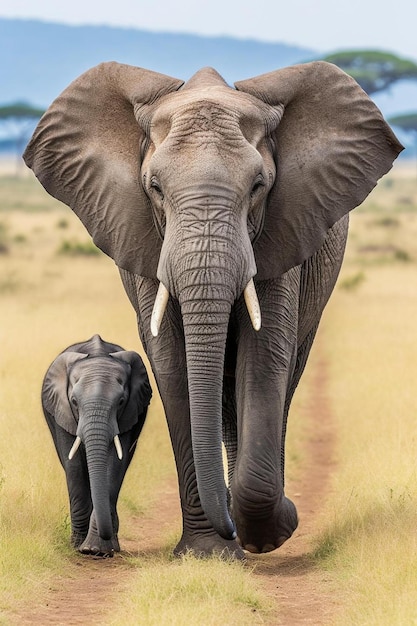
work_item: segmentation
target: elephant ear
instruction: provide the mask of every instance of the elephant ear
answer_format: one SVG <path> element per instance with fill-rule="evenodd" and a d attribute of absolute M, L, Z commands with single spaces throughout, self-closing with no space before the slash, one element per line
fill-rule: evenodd
<path fill-rule="evenodd" d="M 281 121 L 272 135 L 277 169 L 276 179 L 268 198 L 263 230 L 254 246 L 259 279 L 273 278 L 301 263 L 321 247 L 329 228 L 345 214 L 362 202 L 377 183 L 378 179 L 390 169 L 394 160 L 403 148 L 383 118 L 381 112 L 353 79 L 334 65 L 324 62 L 313 62 L 279 70 L 236 83 L 236 88 L 284 111 Z"/>
<path fill-rule="evenodd" d="M 63 352 L 54 360 L 48 369 L 43 381 L 42 390 L 42 403 L 43 407 L 49 414 L 53 416 L 58 425 L 72 435 L 76 436 L 77 422 L 72 412 L 71 406 L 68 397 L 68 386 L 69 370 L 76 361 L 87 358 L 88 354 L 82 354 L 75 352 Z"/>
<path fill-rule="evenodd" d="M 120 434 L 129 430 L 141 419 L 143 421 L 143 414 L 148 406 L 152 396 L 152 391 L 145 366 L 139 354 L 133 351 L 121 351 L 110 354 L 110 356 L 129 364 L 131 368 L 129 398 L 123 412 L 118 421 Z"/>
<path fill-rule="evenodd" d="M 145 138 L 145 132 L 139 126 L 135 117 L 144 105 L 153 105 L 158 98 L 179 88 L 184 82 L 158 73 L 127 65 L 111 62 L 98 65 L 77 78 L 52 104 L 41 119 L 22 157 L 49 193 L 71 207 L 85 225 L 97 246 L 114 259 L 118 266 L 144 276 L 155 277 L 161 244 L 155 229 L 149 202 L 140 182 L 140 154 Z"/>

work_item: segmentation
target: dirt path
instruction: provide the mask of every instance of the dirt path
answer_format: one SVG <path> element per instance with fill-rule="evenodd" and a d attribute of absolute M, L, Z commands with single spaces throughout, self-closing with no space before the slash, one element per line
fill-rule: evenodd
<path fill-rule="evenodd" d="M 340 606 L 337 596 L 326 578 L 326 574 L 315 566 L 312 560 L 310 541 L 317 527 L 318 517 L 322 506 L 330 494 L 330 478 L 334 470 L 335 427 L 326 394 L 327 378 L 327 367 L 324 359 L 320 354 L 315 367 L 313 384 L 314 392 L 308 412 L 307 430 L 303 454 L 303 463 L 299 476 L 287 484 L 286 490 L 293 499 L 297 507 L 299 518 L 299 526 L 292 538 L 277 551 L 264 555 L 250 558 L 252 562 L 260 561 L 254 571 L 261 579 L 262 585 L 276 601 L 276 614 L 270 623 L 271 626 L 299 626 L 303 625 L 328 626 Z"/>
<path fill-rule="evenodd" d="M 298 509 L 300 521 L 299 527 L 292 539 L 277 551 L 266 555 L 249 555 L 249 561 L 262 586 L 273 599 L 276 605 L 276 611 L 269 625 L 299 626 L 306 625 L 328 626 L 337 608 L 337 599 L 327 583 L 325 574 L 314 566 L 309 555 L 310 548 L 309 544 L 322 502 L 329 494 L 329 479 L 333 465 L 334 434 L 332 418 L 326 398 L 326 363 L 319 358 L 315 370 L 314 389 L 304 453 L 302 470 L 299 477 L 287 485 L 287 491 L 293 497 Z M 100 624 L 110 605 L 109 598 L 129 577 L 132 570 L 123 555 L 118 555 L 113 559 L 98 561 L 81 557 L 76 561 L 76 572 L 70 576 L 57 578 L 45 596 L 36 604 L 14 616 L 9 623 L 22 625 L 31 624 L 46 626 Z M 158 551 L 161 545 L 161 537 L 179 521 L 180 513 L 176 485 L 173 480 L 164 490 L 159 499 L 158 509 L 137 520 L 139 540 L 127 542 L 122 538 L 123 548 L 135 555 Z"/>

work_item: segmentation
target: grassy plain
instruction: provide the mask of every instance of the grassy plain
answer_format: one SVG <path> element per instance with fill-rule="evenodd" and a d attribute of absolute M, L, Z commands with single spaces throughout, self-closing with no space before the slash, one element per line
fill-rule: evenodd
<path fill-rule="evenodd" d="M 332 480 L 333 494 L 326 504 L 320 530 L 314 540 L 318 562 L 334 574 L 333 584 L 343 590 L 344 606 L 336 623 L 341 625 L 398 626 L 417 624 L 417 398 L 416 390 L 417 358 L 417 173 L 414 168 L 397 167 L 385 178 L 361 208 L 352 215 L 348 248 L 338 285 L 325 313 L 321 338 L 330 368 L 328 393 L 338 430 L 337 471 Z"/>
<path fill-rule="evenodd" d="M 417 330 L 417 178 L 415 170 L 400 166 L 387 176 L 351 219 L 351 233 L 341 277 L 325 313 L 319 339 L 329 367 L 328 397 L 337 425 L 337 468 L 332 480 L 332 495 L 324 505 L 322 518 L 311 544 L 316 563 L 326 570 L 343 603 L 337 624 L 390 625 L 417 624 L 417 409 L 416 380 Z M 56 576 L 74 568 L 74 558 L 68 547 L 69 529 L 66 487 L 41 411 L 39 392 L 44 372 L 57 353 L 71 343 L 99 333 L 105 338 L 142 353 L 133 310 L 127 299 L 112 261 L 94 250 L 83 227 L 67 208 L 48 197 L 30 175 L 20 178 L 2 176 L 0 180 L 0 562 L 0 612 L 41 594 Z M 173 538 L 167 538 L 166 554 L 134 565 L 131 583 L 119 600 L 125 608 L 121 622 L 128 624 L 127 612 L 144 616 L 144 624 L 220 623 L 229 624 L 267 623 L 270 602 L 247 569 L 220 562 L 172 561 L 167 554 Z M 152 505 L 155 487 L 173 474 L 173 459 L 160 401 L 155 390 L 146 427 L 122 490 L 120 512 L 123 527 L 131 514 L 140 515 Z M 300 461 L 301 422 L 289 419 L 289 472 L 296 472 Z M 292 414 L 296 413 L 313 382 L 308 369 L 296 396 Z"/>
<path fill-rule="evenodd" d="M 38 593 L 51 573 L 61 570 L 69 554 L 67 550 L 69 526 L 67 497 L 63 472 L 57 460 L 40 406 L 40 388 L 46 368 L 59 351 L 75 341 L 86 339 L 96 332 L 128 349 L 142 351 L 137 334 L 134 314 L 124 293 L 114 264 L 91 245 L 88 236 L 68 209 L 48 197 L 32 178 L 0 178 L 0 243 L 2 248 L 0 282 L 0 338 L 1 354 L 0 377 L 1 394 L 0 399 L 0 539 L 2 547 L 0 560 L 1 606 L 5 607 L 23 595 Z M 157 471 L 159 481 L 172 470 L 173 463 L 159 400 L 155 393 L 148 425 L 156 431 L 149 440 L 144 434 L 141 450 L 137 457 L 141 479 L 140 490 L 127 475 L 122 506 L 135 512 L 147 508 L 152 501 L 152 472 Z M 157 466 L 149 461 L 161 447 L 164 451 Z"/>

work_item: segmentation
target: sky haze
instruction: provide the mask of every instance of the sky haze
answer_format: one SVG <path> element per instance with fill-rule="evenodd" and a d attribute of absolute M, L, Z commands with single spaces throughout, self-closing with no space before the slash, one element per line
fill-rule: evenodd
<path fill-rule="evenodd" d="M 198 3 L 193 0 L 145 0 L 120 0 L 116 3 L 104 3 L 97 0 L 74 0 L 60 4 L 54 0 L 16 0 L 0 7 L 0 17 L 21 18 L 32 18 L 69 24 L 96 24 L 127 27 L 157 31 L 192 33 L 206 35 L 225 35 L 298 45 L 324 52 L 348 48 L 376 48 L 399 54 L 417 61 L 417 4 L 415 0 L 398 0 L 392 3 L 385 0 L 350 0 L 346 2 L 331 0 L 292 0 L 282 3 L 271 0 L 202 0 Z"/>

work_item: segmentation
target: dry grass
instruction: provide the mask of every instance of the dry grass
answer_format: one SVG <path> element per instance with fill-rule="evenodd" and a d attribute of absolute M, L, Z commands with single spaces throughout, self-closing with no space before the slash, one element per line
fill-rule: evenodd
<path fill-rule="evenodd" d="M 397 214 L 381 213 L 357 213 L 352 217 L 350 241 L 339 285 L 326 311 L 322 337 L 331 368 L 329 395 L 338 426 L 338 472 L 333 478 L 333 494 L 322 519 L 323 529 L 316 542 L 317 558 L 333 574 L 335 583 L 344 593 L 345 605 L 337 623 L 343 625 L 359 624 L 389 626 L 417 623 L 417 404 L 416 387 L 417 365 L 417 249 L 415 244 L 417 232 L 417 180 L 413 180 L 413 210 Z M 359 273 L 364 277 L 351 289 L 346 289 L 346 282 Z M 407 258 L 392 255 L 387 245 L 403 250 Z"/>
<path fill-rule="evenodd" d="M 104 622 L 107 626 L 137 626 L 158 626 L 162 625 L 179 626 L 186 624 L 203 624 L 209 626 L 219 626 L 223 624 L 230 626 L 263 624 L 267 623 L 267 616 L 272 607 L 272 603 L 265 595 L 248 568 L 239 563 L 225 562 L 214 560 L 197 560 L 192 557 L 184 557 L 180 560 L 154 559 L 150 562 L 142 561 L 133 575 L 128 588 L 118 599 L 118 603 L 123 609 L 123 618 L 119 618 L 117 609 L 114 616 Z"/>
<path fill-rule="evenodd" d="M 64 473 L 58 462 L 41 409 L 40 390 L 43 376 L 49 364 L 59 351 L 75 341 L 86 339 L 97 332 L 103 337 L 143 354 L 137 333 L 134 313 L 121 285 L 117 270 L 112 261 L 103 255 L 95 256 L 56 254 L 65 238 L 88 243 L 88 236 L 78 221 L 68 209 L 44 196 L 51 207 L 34 211 L 10 209 L 8 192 L 0 196 L 0 222 L 7 222 L 7 252 L 0 256 L 1 267 L 0 290 L 1 307 L 0 342 L 2 353 L 0 372 L 1 395 L 0 400 L 0 543 L 4 547 L 0 560 L 0 605 L 4 607 L 41 588 L 45 579 L 61 569 L 71 554 L 67 548 L 69 535 L 68 507 Z M 155 393 L 137 453 L 125 481 L 121 497 L 121 516 L 130 511 L 144 511 L 153 503 L 153 485 L 173 472 L 173 460 L 159 396 Z M 152 461 L 157 454 L 159 459 L 158 465 Z M 42 195 L 36 184 L 35 195 Z M 3 190 L 9 187 L 3 179 Z M 11 187 L 19 188 L 14 180 Z"/>
<path fill-rule="evenodd" d="M 321 333 L 322 351 L 326 352 L 330 374 L 329 398 L 338 422 L 338 469 L 333 479 L 334 492 L 322 519 L 322 531 L 316 539 L 318 563 L 326 568 L 345 601 L 339 624 L 417 624 L 417 573 L 416 550 L 417 485 L 416 476 L 417 441 L 415 380 L 417 345 L 416 327 L 417 307 L 417 180 L 393 172 L 352 219 L 351 237 L 342 275 L 325 315 Z M 124 292 L 113 262 L 104 256 L 56 254 L 65 240 L 73 247 L 88 245 L 89 237 L 70 211 L 47 196 L 29 175 L 22 180 L 0 178 L 0 243 L 7 247 L 0 255 L 0 346 L 0 543 L 4 547 L 0 559 L 0 606 L 5 609 L 40 592 L 56 574 L 73 563 L 68 546 L 69 533 L 67 496 L 63 472 L 57 461 L 41 410 L 39 395 L 42 378 L 51 360 L 67 345 L 98 332 L 105 338 L 141 352 L 133 310 Z M 270 603 L 258 589 L 250 572 L 235 564 L 191 560 L 173 561 L 166 556 L 135 563 L 135 575 L 121 599 L 145 624 L 218 623 L 219 614 L 226 617 L 224 623 L 256 624 L 265 621 Z M 121 493 L 121 525 L 128 524 L 130 513 L 140 514 L 152 503 L 154 486 L 173 473 L 173 459 L 159 398 L 155 392 L 145 430 Z M 302 424 L 289 420 L 289 476 L 299 464 Z M 306 376 L 295 399 L 301 407 L 310 377 Z"/>

